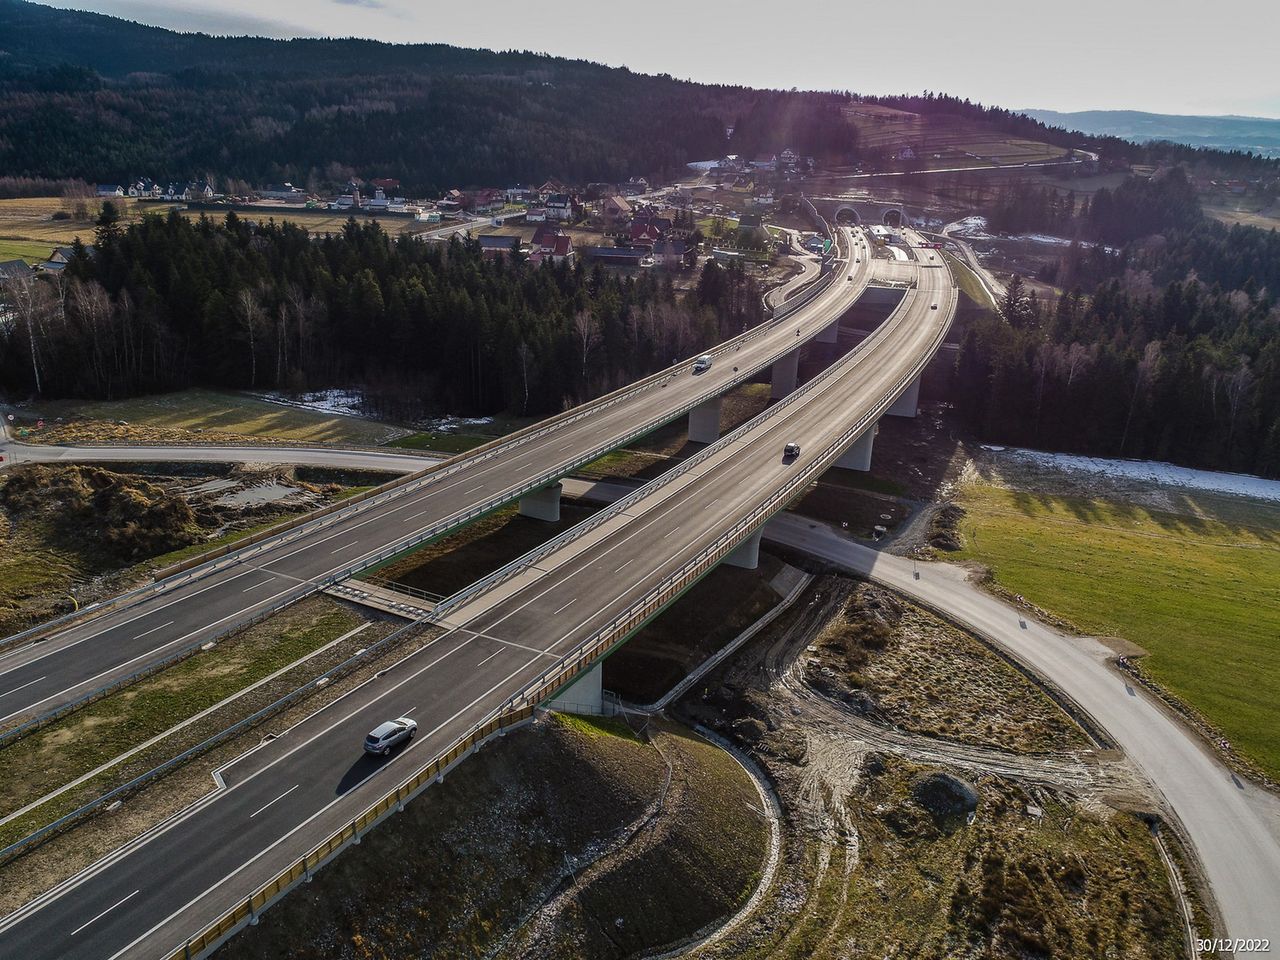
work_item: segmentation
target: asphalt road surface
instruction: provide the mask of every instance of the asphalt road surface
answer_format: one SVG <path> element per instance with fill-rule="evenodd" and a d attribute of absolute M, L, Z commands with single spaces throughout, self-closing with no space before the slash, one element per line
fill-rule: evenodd
<path fill-rule="evenodd" d="M 441 472 L 419 485 L 395 492 L 378 502 L 357 504 L 322 525 L 285 535 L 275 546 L 255 547 L 242 561 L 222 560 L 213 572 L 87 619 L 43 640 L 0 654 L 0 723 L 11 723 L 75 700 L 113 680 L 216 636 L 316 589 L 316 584 L 434 525 L 460 526 L 481 506 L 511 501 L 531 482 L 550 482 L 582 463 L 626 442 L 640 425 L 661 418 L 673 419 L 678 411 L 725 391 L 835 323 L 861 294 L 872 274 L 867 257 L 860 263 L 836 261 L 837 278 L 815 298 L 725 354 L 705 373 L 692 376 L 686 363 L 631 395 L 527 440 L 514 439 L 495 454 L 461 456 L 459 468 Z"/>
<path fill-rule="evenodd" d="M 887 407 L 902 376 L 924 365 L 955 305 L 946 270 L 921 269 L 920 289 L 911 291 L 881 331 L 778 415 L 754 421 L 709 457 L 672 469 L 677 477 L 504 583 L 449 611 L 442 637 L 342 699 L 221 770 L 223 786 L 179 817 L 5 920 L 0 927 L 0 955 L 27 958 L 149 956 L 182 946 L 183 940 L 311 848 L 478 722 L 493 714 L 546 670 L 647 593 L 653 584 L 692 559 L 806 465 L 821 466 L 824 448 L 853 421 Z M 419 721 L 420 737 L 403 750 L 416 760 L 365 758 L 359 748 L 364 734 L 381 720 L 405 714 Z M 782 446 L 798 439 L 804 452 L 794 461 L 783 460 Z"/>

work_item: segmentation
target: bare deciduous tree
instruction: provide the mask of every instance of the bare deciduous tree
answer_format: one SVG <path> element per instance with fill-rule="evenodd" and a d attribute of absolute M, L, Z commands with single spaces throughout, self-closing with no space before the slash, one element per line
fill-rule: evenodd
<path fill-rule="evenodd" d="M 573 327 L 580 347 L 582 383 L 585 391 L 587 383 L 587 368 L 590 355 L 598 346 L 601 340 L 601 335 L 598 322 L 593 314 L 588 310 L 579 310 L 573 318 Z"/>

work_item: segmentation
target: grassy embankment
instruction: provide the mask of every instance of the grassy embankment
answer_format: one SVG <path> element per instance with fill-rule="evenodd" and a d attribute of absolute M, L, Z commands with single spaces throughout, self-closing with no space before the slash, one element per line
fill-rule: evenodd
<path fill-rule="evenodd" d="M 7 815 L 80 778 L 328 644 L 366 622 L 357 613 L 326 598 L 313 597 L 163 671 L 71 713 L 0 750 L 0 815 Z M 264 706 L 349 656 L 355 646 L 366 646 L 391 627 L 381 622 L 351 640 L 289 671 L 243 697 L 178 730 L 0 827 L 0 846 L 7 845 L 185 750 Z"/>
<path fill-rule="evenodd" d="M 1275 709 L 1275 693 L 1280 684 L 1280 507 L 1197 496 L 1198 518 L 1103 500 L 1028 494 L 975 483 L 964 488 L 959 500 L 969 514 L 960 522 L 965 544 L 961 557 L 988 564 L 1000 586 L 1065 619 L 1087 634 L 1123 637 L 1150 652 L 1142 667 L 1157 681 L 1201 713 L 1271 777 L 1280 777 L 1280 716 Z"/>
<path fill-rule="evenodd" d="M 757 882 L 765 845 L 765 825 L 750 809 L 760 803 L 748 778 L 726 755 L 674 725 L 657 732 L 657 751 L 614 722 L 559 716 L 488 746 L 317 875 L 218 953 L 225 960 L 379 956 L 387 959 L 461 956 L 610 958 L 634 955 L 689 934 L 735 909 Z M 659 804 L 656 817 L 639 830 L 650 804 Z M 667 788 L 667 761 L 673 774 Z"/>
<path fill-rule="evenodd" d="M 45 401 L 18 416 L 18 426 L 29 425 L 38 415 L 46 419 L 47 427 L 27 439 L 52 443 L 103 442 L 205 442 L 262 441 L 374 446 L 407 434 L 404 430 L 357 417 L 335 415 L 272 402 L 242 394 L 201 389 L 192 390 L 113 401 Z M 68 421 L 64 424 L 53 423 L 58 416 Z"/>
<path fill-rule="evenodd" d="M 944 253 L 951 268 L 952 274 L 960 291 L 970 299 L 976 307 L 982 310 L 995 311 L 996 305 L 986 288 L 972 270 L 967 265 L 950 253 Z"/>
<path fill-rule="evenodd" d="M 416 432 L 389 442 L 388 446 L 398 448 L 431 451 L 452 454 L 462 453 L 489 442 L 491 438 L 472 435 L 435 432 Z"/>

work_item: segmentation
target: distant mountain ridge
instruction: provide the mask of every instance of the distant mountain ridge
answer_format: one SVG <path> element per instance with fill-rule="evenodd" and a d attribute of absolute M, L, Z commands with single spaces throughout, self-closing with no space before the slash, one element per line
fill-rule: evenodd
<path fill-rule="evenodd" d="M 1020 111 L 1044 123 L 1095 135 L 1115 136 L 1141 143 L 1158 140 L 1229 151 L 1242 150 L 1269 157 L 1280 157 L 1280 119 L 1231 115 L 1211 116 L 1161 114 L 1128 110 L 1096 110 L 1069 112 L 1035 109 Z"/>

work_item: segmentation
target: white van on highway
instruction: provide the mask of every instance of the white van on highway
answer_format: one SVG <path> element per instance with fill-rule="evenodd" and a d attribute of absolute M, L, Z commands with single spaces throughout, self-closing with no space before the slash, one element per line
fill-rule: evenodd
<path fill-rule="evenodd" d="M 713 363 L 713 359 L 710 354 L 698 356 L 694 362 L 691 370 L 695 374 L 703 372 L 709 369 Z"/>

